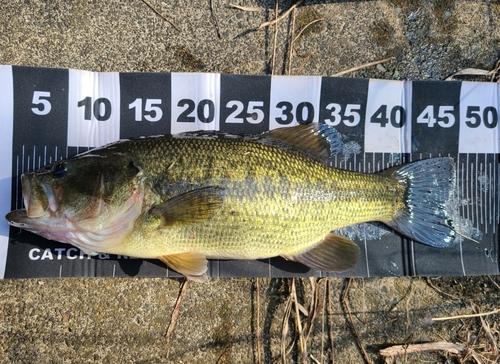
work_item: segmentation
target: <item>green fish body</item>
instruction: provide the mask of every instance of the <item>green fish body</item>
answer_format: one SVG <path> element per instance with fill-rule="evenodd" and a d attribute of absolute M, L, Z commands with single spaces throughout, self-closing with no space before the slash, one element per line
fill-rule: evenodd
<path fill-rule="evenodd" d="M 363 174 L 331 168 L 326 164 L 332 148 L 341 140 L 333 129 L 314 124 L 276 130 L 253 137 L 240 137 L 211 133 L 192 133 L 170 137 L 150 137 L 118 142 L 57 163 L 40 171 L 23 175 L 22 182 L 26 209 L 12 212 L 7 216 L 8 222 L 51 239 L 72 244 L 87 252 L 118 254 L 144 258 L 157 258 L 189 278 L 200 281 L 206 280 L 207 258 L 236 259 L 256 259 L 280 256 L 305 264 L 312 268 L 330 271 L 341 271 L 355 267 L 359 256 L 358 246 L 345 238 L 332 234 L 331 230 L 363 222 L 381 221 L 419 242 L 439 247 L 451 245 L 455 236 L 447 207 L 451 199 L 455 181 L 454 165 L 450 158 L 439 158 L 418 162 L 378 174 Z"/>

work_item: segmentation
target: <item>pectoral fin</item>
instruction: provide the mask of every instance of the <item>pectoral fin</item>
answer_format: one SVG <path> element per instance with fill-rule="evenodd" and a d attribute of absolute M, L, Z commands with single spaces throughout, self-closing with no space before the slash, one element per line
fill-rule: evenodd
<path fill-rule="evenodd" d="M 222 196 L 223 189 L 219 187 L 211 186 L 194 190 L 178 195 L 159 205 L 152 208 L 151 213 L 161 218 L 160 229 L 166 229 L 175 226 L 197 223 L 210 218 L 218 211 L 221 206 L 223 201 Z"/>
<path fill-rule="evenodd" d="M 182 274 L 187 278 L 194 281 L 202 283 L 208 280 L 208 277 L 206 273 L 207 269 L 207 264 L 208 262 L 203 254 L 195 253 L 185 253 L 181 254 L 161 256 L 157 258 L 164 263 L 170 268 Z"/>
<path fill-rule="evenodd" d="M 330 233 L 319 243 L 319 244 L 304 252 L 293 256 L 283 256 L 284 258 L 301 263 L 311 268 L 325 271 L 340 272 L 348 270 L 356 266 L 360 255 L 359 247 L 354 243 L 346 238 Z"/>

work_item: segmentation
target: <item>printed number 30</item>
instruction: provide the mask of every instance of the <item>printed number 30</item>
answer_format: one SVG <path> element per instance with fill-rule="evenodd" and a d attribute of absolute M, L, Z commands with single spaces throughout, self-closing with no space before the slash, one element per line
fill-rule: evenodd
<path fill-rule="evenodd" d="M 34 105 L 38 105 L 35 107 L 31 108 L 32 112 L 37 115 L 47 115 L 51 110 L 51 104 L 48 98 L 50 98 L 50 92 L 44 91 L 34 91 L 32 101 L 33 106 Z"/>

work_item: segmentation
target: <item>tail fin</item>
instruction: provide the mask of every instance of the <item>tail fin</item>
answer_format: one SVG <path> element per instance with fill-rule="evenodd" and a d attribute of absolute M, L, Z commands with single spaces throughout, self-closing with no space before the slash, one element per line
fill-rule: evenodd
<path fill-rule="evenodd" d="M 435 247 L 443 248 L 452 245 L 455 239 L 455 232 L 451 215 L 452 202 L 456 183 L 455 165 L 452 159 L 444 157 L 424 160 L 412 163 L 390 171 L 397 180 L 406 185 L 405 202 L 406 208 L 398 214 L 394 220 L 385 224 L 414 240 L 421 243 Z"/>

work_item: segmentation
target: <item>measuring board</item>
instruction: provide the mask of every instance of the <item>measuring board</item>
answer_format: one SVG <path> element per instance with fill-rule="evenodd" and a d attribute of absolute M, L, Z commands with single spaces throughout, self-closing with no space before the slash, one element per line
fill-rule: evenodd
<path fill-rule="evenodd" d="M 194 73 L 99 73 L 76 70 L 9 66 L 0 66 L 0 174 L 0 212 L 3 216 L 11 210 L 22 207 L 20 176 L 23 172 L 35 170 L 55 161 L 120 139 L 151 135 L 174 134 L 187 131 L 210 130 L 239 134 L 254 134 L 277 128 L 314 122 L 325 123 L 336 128 L 343 138 L 343 152 L 331 160 L 332 166 L 348 170 L 373 173 L 404 163 L 439 156 L 451 156 L 457 165 L 456 214 L 454 222 L 459 232 L 476 240 L 461 239 L 451 248 L 439 249 L 416 243 L 402 237 L 380 223 L 361 224 L 338 231 L 357 243 L 361 249 L 361 258 L 356 268 L 341 274 L 327 274 L 278 258 L 255 261 L 211 260 L 208 273 L 213 277 L 359 276 L 421 276 L 499 274 L 498 252 L 499 248 L 500 168 L 499 85 L 494 83 L 423 81 L 413 82 L 307 76 L 258 76 Z M 3 219 L 0 225 L 0 275 L 6 278 L 27 277 L 122 276 L 179 277 L 158 261 L 102 254 L 92 258 L 74 247 L 49 241 L 17 228 L 10 228 Z"/>

